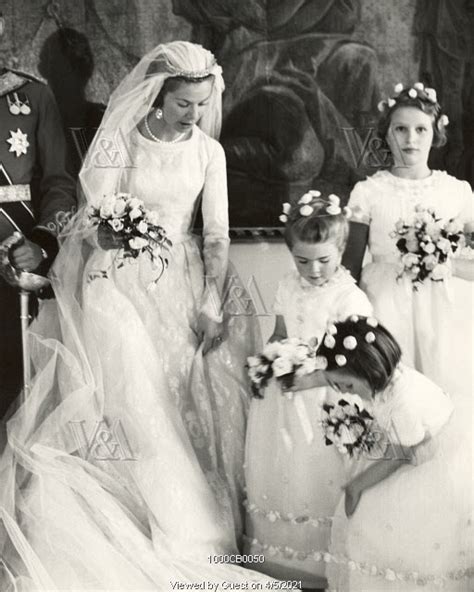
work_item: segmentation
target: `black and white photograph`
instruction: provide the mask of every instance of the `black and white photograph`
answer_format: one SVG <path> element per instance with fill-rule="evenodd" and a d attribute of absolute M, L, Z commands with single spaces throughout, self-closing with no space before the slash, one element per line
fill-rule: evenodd
<path fill-rule="evenodd" d="M 0 0 L 0 592 L 139 592 L 277 590 L 312 592 L 472 592 L 474 588 L 474 0 Z"/>

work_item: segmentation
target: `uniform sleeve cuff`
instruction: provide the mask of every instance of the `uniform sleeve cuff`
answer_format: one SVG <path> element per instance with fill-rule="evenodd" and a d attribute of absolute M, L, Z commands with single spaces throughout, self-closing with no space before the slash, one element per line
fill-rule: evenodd
<path fill-rule="evenodd" d="M 57 240 L 55 236 L 49 232 L 39 227 L 35 227 L 27 238 L 41 247 L 46 252 L 48 259 L 53 260 L 57 254 L 59 250 L 59 246 Z"/>
<path fill-rule="evenodd" d="M 56 237 L 49 232 L 41 228 L 35 227 L 28 236 L 28 239 L 42 248 L 43 260 L 34 271 L 37 274 L 46 276 L 59 250 L 59 246 Z"/>

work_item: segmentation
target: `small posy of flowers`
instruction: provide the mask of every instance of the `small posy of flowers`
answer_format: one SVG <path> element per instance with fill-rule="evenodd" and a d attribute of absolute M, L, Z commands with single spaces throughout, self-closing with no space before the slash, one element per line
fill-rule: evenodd
<path fill-rule="evenodd" d="M 396 239 L 396 245 L 400 255 L 400 266 L 398 278 L 407 277 L 411 279 L 415 290 L 427 279 L 438 282 L 443 281 L 450 276 L 450 259 L 463 243 L 462 224 L 455 219 L 450 219 L 447 223 L 443 223 L 436 215 L 432 209 L 427 209 L 418 205 L 415 210 L 415 216 L 412 224 L 400 219 L 396 224 L 395 230 L 390 235 Z"/>
<path fill-rule="evenodd" d="M 290 338 L 268 343 L 260 354 L 247 358 L 248 373 L 250 378 L 253 396 L 257 398 L 263 398 L 263 391 L 271 378 L 275 378 L 286 388 L 291 388 L 294 383 L 295 377 L 300 377 L 325 368 L 327 364 L 326 360 L 316 355 L 316 346 L 295 338 Z"/>
<path fill-rule="evenodd" d="M 361 454 L 370 452 L 378 443 L 378 432 L 373 429 L 375 426 L 375 421 L 372 415 L 357 402 L 349 401 L 345 399 L 340 399 L 337 403 L 333 404 L 325 403 L 322 408 L 321 421 L 326 445 L 335 445 L 341 454 L 352 456 L 357 456 Z"/>
<path fill-rule="evenodd" d="M 168 264 L 168 259 L 163 256 L 163 251 L 169 249 L 173 245 L 167 236 L 166 231 L 160 224 L 159 214 L 155 211 L 146 209 L 143 201 L 128 193 L 116 193 L 105 197 L 99 206 L 89 206 L 87 212 L 87 221 L 90 226 L 106 227 L 114 233 L 121 242 L 122 246 L 119 250 L 114 260 L 117 268 L 122 267 L 126 261 L 132 261 L 143 255 L 147 255 L 155 266 L 160 269 L 159 275 L 147 288 L 153 289 Z M 89 279 L 108 278 L 107 271 L 103 270 Z"/>

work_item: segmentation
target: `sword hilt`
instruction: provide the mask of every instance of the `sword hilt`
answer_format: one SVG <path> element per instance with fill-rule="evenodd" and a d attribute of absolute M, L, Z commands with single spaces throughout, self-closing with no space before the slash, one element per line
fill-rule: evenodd
<path fill-rule="evenodd" d="M 12 262 L 11 256 L 14 250 L 25 242 L 25 236 L 19 232 L 14 232 L 11 236 L 4 240 L 0 245 L 0 276 L 4 278 L 7 283 L 22 290 L 36 292 L 45 287 L 50 283 L 48 279 L 40 275 L 33 273 L 24 271 L 14 266 Z"/>
<path fill-rule="evenodd" d="M 5 246 L 7 249 L 7 253 L 8 259 L 11 265 L 15 268 L 12 258 L 13 253 L 15 249 L 25 244 L 25 239 L 24 235 L 17 231 L 16 230 L 8 240 L 4 241 Z"/>

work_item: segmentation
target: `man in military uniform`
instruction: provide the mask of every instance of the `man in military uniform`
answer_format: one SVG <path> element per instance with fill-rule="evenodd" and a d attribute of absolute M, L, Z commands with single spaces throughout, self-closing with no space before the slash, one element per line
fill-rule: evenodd
<path fill-rule="evenodd" d="M 74 182 L 66 171 L 66 146 L 61 119 L 53 96 L 48 86 L 28 74 L 0 68 L 0 241 L 4 240 L 15 231 L 20 231 L 26 239 L 11 253 L 11 261 L 17 268 L 40 274 L 46 274 L 58 250 L 57 235 L 73 211 L 76 203 Z M 0 278 L 0 420 L 20 390 L 22 373 L 20 320 L 18 291 Z"/>

